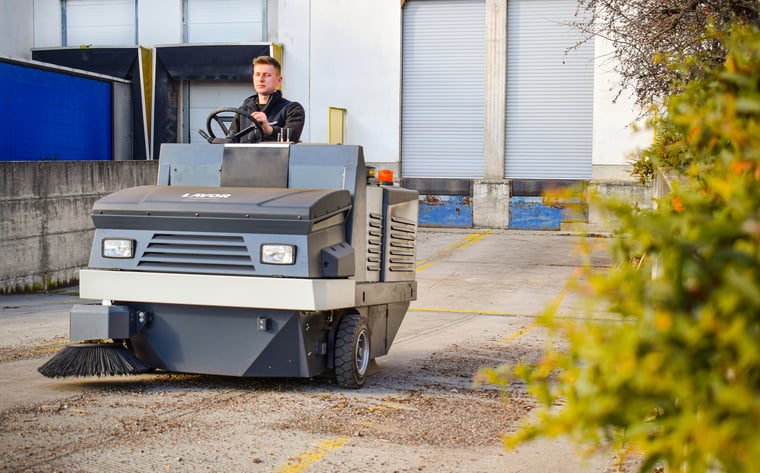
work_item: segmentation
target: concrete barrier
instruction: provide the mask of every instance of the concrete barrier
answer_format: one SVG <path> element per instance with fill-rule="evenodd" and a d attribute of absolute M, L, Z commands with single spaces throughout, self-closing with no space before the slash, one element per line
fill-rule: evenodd
<path fill-rule="evenodd" d="M 78 280 L 78 269 L 87 265 L 94 229 L 90 216 L 92 205 L 99 198 L 114 191 L 137 185 L 154 184 L 157 178 L 158 161 L 43 161 L 39 162 L 0 162 L 0 293 L 43 291 L 75 284 Z"/>

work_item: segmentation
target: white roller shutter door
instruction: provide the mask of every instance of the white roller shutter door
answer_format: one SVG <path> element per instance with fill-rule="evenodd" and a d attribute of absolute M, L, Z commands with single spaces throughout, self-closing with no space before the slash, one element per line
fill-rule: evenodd
<path fill-rule="evenodd" d="M 577 0 L 508 0 L 507 59 L 507 101 L 506 124 L 505 178 L 514 179 L 590 179 L 592 160 L 593 76 L 593 42 L 589 42 L 577 49 L 566 53 L 580 38 L 579 33 L 569 28 L 565 23 L 574 20 Z"/>
<path fill-rule="evenodd" d="M 402 177 L 437 178 L 478 178 L 483 176 L 484 133 L 485 19 L 485 2 L 481 0 L 409 0 L 405 5 L 403 13 L 402 144 Z"/>
<path fill-rule="evenodd" d="M 265 40 L 262 0 L 187 0 L 187 42 L 192 43 L 247 42 L 257 42 Z"/>
<path fill-rule="evenodd" d="M 220 43 L 259 42 L 265 39 L 262 0 L 187 0 L 187 33 L 188 43 Z M 204 139 L 198 134 L 197 129 L 206 129 L 206 119 L 209 113 L 215 109 L 225 107 L 239 107 L 245 98 L 255 93 L 250 81 L 245 83 L 193 81 L 189 85 L 189 126 L 191 143 Z"/>
<path fill-rule="evenodd" d="M 135 0 L 67 0 L 65 4 L 65 16 L 66 46 L 94 45 L 103 46 L 123 46 L 136 44 L 136 23 Z"/>

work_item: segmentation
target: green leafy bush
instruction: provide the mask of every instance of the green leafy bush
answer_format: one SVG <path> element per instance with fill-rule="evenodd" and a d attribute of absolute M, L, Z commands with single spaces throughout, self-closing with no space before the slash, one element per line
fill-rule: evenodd
<path fill-rule="evenodd" d="M 756 29 L 737 28 L 723 41 L 729 53 L 724 66 L 716 69 L 711 78 L 687 84 L 683 92 L 670 98 L 662 121 L 668 132 L 647 152 L 652 161 L 677 174 L 671 193 L 658 201 L 655 210 L 638 210 L 619 202 L 606 203 L 621 222 L 611 250 L 619 264 L 607 272 L 589 268 L 571 285 L 590 301 L 589 316 L 578 322 L 557 317 L 550 308 L 540 322 L 568 342 L 566 350 L 547 349 L 540 362 L 483 371 L 489 382 L 505 384 L 515 379 L 523 380 L 542 405 L 538 415 L 505 440 L 509 447 L 539 436 L 567 435 L 591 450 L 611 446 L 619 451 L 634 451 L 643 458 L 641 471 L 650 471 L 658 464 L 670 471 L 704 472 L 709 471 L 744 472 L 760 471 L 760 34 Z M 590 315 L 601 311 L 609 315 L 603 319 Z"/>

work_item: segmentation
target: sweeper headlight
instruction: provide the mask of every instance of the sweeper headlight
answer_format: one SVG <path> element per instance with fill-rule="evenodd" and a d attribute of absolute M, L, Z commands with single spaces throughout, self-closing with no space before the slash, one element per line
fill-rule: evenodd
<path fill-rule="evenodd" d="M 134 251 L 135 241 L 131 239 L 122 239 L 108 238 L 102 240 L 102 256 L 105 258 L 132 258 L 134 255 Z"/>
<path fill-rule="evenodd" d="M 295 246 L 286 244 L 263 244 L 261 247 L 261 262 L 266 264 L 289 265 L 295 264 Z"/>

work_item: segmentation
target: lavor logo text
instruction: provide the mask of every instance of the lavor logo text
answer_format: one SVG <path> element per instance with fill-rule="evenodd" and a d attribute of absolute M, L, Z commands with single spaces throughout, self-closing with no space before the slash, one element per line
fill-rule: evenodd
<path fill-rule="evenodd" d="M 230 194 L 212 193 L 186 193 L 180 196 L 184 198 L 195 199 L 226 199 L 232 196 Z"/>

